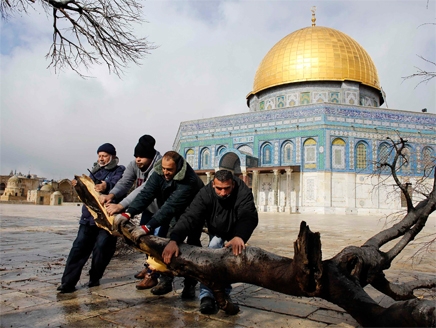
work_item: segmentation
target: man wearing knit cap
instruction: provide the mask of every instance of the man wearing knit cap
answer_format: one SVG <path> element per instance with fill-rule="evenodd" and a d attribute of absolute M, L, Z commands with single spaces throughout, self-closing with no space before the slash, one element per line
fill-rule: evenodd
<path fill-rule="evenodd" d="M 108 195 L 101 195 L 99 200 L 101 204 L 105 204 L 108 214 L 111 215 L 122 212 L 127 209 L 133 200 L 143 189 L 148 178 L 154 171 L 153 167 L 157 161 L 161 159 L 161 154 L 155 150 L 155 139 L 149 135 L 143 135 L 139 140 L 134 150 L 134 154 L 135 160 L 132 160 L 127 167 L 122 177 L 114 187 L 110 190 Z M 141 280 L 136 286 L 137 289 L 146 289 L 154 287 L 158 282 L 157 275 L 151 275 L 147 267 L 134 276 Z M 154 201 L 142 212 L 140 224 L 142 225 L 147 223 L 158 209 L 156 202 Z M 128 193 L 132 186 L 135 188 L 132 192 L 119 203 L 112 203 L 112 200 Z"/>
<path fill-rule="evenodd" d="M 93 217 L 86 206 L 83 204 L 81 218 L 79 224 L 79 231 L 70 251 L 61 281 L 61 285 L 56 289 L 62 293 L 70 293 L 76 291 L 75 287 L 80 278 L 83 267 L 92 253 L 92 259 L 91 268 L 89 272 L 89 280 L 88 287 L 100 286 L 100 280 L 115 251 L 117 239 L 105 230 L 96 226 Z M 118 165 L 119 160 L 117 156 L 115 147 L 109 143 L 105 143 L 97 149 L 98 158 L 91 171 L 90 177 L 92 178 L 95 184 L 95 190 L 100 193 L 106 194 L 112 189 L 122 176 L 126 167 Z M 78 183 L 74 179 L 71 184 L 74 186 Z M 118 200 L 114 199 L 115 203 Z"/>
<path fill-rule="evenodd" d="M 133 200 L 141 191 L 145 185 L 144 183 L 152 173 L 154 164 L 162 157 L 160 153 L 154 149 L 155 139 L 149 135 L 144 135 L 139 140 L 134 150 L 134 154 L 135 160 L 132 160 L 127 167 L 122 177 L 114 187 L 110 190 L 108 195 L 100 195 L 100 202 L 105 205 L 109 215 L 111 215 L 122 212 L 127 208 Z M 119 195 L 125 195 L 133 186 L 135 187 L 134 191 L 131 193 L 118 204 L 111 203 L 112 199 L 121 197 Z M 143 216 L 154 212 L 158 209 L 152 203 L 152 208 L 147 209 L 143 212 Z"/>
<path fill-rule="evenodd" d="M 126 221 L 140 213 L 152 203 L 156 199 L 159 206 L 159 209 L 147 223 L 138 226 L 130 233 L 135 241 L 144 235 L 153 233 L 154 229 L 160 227 L 159 235 L 162 235 L 170 230 L 171 222 L 176 221 L 182 214 L 194 198 L 197 192 L 205 185 L 192 168 L 181 155 L 174 151 L 168 151 L 163 156 L 155 165 L 153 173 L 142 190 L 132 202 L 126 211 L 115 217 L 114 222 L 114 226 L 118 227 Z M 159 283 L 151 289 L 151 293 L 155 295 L 163 295 L 172 291 L 172 285 L 173 277 L 161 275 Z M 185 278 L 184 283 L 184 287 L 181 295 L 183 299 L 195 298 L 195 287 L 197 283 L 193 278 Z M 200 237 L 201 233 L 201 228 L 190 232 L 187 242 L 188 244 L 201 247 Z"/>

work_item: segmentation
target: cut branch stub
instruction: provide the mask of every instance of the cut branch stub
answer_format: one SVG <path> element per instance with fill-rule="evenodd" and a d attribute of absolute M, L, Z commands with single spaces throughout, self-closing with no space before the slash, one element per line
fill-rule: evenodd
<path fill-rule="evenodd" d="M 321 279 L 323 270 L 322 261 L 322 255 L 320 238 L 320 234 L 311 232 L 305 221 L 301 221 L 298 238 L 294 244 L 294 260 L 293 265 L 297 273 L 296 276 L 300 288 L 309 295 L 315 295 L 321 288 Z"/>
<path fill-rule="evenodd" d="M 75 176 L 75 179 L 77 182 L 75 189 L 79 197 L 82 201 L 87 207 L 90 212 L 93 215 L 96 225 L 112 233 L 114 217 L 108 214 L 105 207 L 98 201 L 99 197 L 99 193 L 95 189 L 95 185 L 91 178 L 85 175 L 80 176 Z"/>

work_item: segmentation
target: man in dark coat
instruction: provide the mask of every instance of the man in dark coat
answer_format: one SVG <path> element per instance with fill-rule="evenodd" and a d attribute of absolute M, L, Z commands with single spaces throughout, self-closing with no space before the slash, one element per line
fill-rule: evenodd
<path fill-rule="evenodd" d="M 245 248 L 245 244 L 251 236 L 258 223 L 258 214 L 255 205 L 252 192 L 243 181 L 236 177 L 228 170 L 221 170 L 216 172 L 214 179 L 209 184 L 202 188 L 186 211 L 181 217 L 170 233 L 171 240 L 165 248 L 162 254 L 165 263 L 170 263 L 172 256 L 179 256 L 179 251 L 178 244 L 182 242 L 190 231 L 195 231 L 201 227 L 206 223 L 210 239 L 209 248 L 219 248 L 223 247 L 230 248 L 235 256 L 240 255 Z M 200 286 L 200 311 L 204 314 L 210 314 L 216 311 L 215 299 L 211 290 L 202 284 Z M 227 298 L 230 292 L 231 286 L 226 289 Z"/>
<path fill-rule="evenodd" d="M 80 278 L 83 267 L 92 253 L 92 259 L 91 268 L 89 272 L 89 279 L 88 288 L 100 285 L 100 280 L 116 249 L 116 237 L 112 236 L 109 232 L 96 226 L 93 217 L 86 206 L 83 204 L 78 234 L 73 244 L 69 254 L 61 281 L 61 285 L 56 289 L 62 293 L 70 293 L 76 291 L 75 287 Z M 95 190 L 103 194 L 107 194 L 121 178 L 125 169 L 123 165 L 118 165 L 119 160 L 116 156 L 116 149 L 111 143 L 105 143 L 98 148 L 97 152 L 98 156 L 98 160 L 94 165 L 91 171 L 90 177 L 94 180 L 95 186 Z M 74 187 L 78 181 L 74 180 L 72 182 Z M 117 202 L 117 198 L 112 201 Z M 121 194 L 121 198 L 125 196 Z"/>
<path fill-rule="evenodd" d="M 140 225 L 133 230 L 132 237 L 136 239 L 143 235 L 152 233 L 154 229 L 160 227 L 159 236 L 166 236 L 170 228 L 179 218 L 194 198 L 197 193 L 204 185 L 202 181 L 187 162 L 176 151 L 168 151 L 163 156 L 161 160 L 157 162 L 154 167 L 154 171 L 141 191 L 135 198 L 129 206 L 126 211 L 115 218 L 115 225 L 119 225 L 122 220 L 129 219 L 135 215 L 140 213 L 149 206 L 155 198 L 157 201 L 158 209 L 147 223 Z M 172 291 L 172 284 L 173 278 L 161 275 L 159 283 L 150 290 L 155 295 L 163 295 Z M 195 297 L 195 286 L 197 282 L 192 279 L 186 278 L 184 284 L 184 288 L 182 292 L 182 298 L 191 298 Z M 201 233 L 201 229 L 192 232 L 188 237 L 188 244 L 199 246 L 201 247 L 200 237 Z"/>

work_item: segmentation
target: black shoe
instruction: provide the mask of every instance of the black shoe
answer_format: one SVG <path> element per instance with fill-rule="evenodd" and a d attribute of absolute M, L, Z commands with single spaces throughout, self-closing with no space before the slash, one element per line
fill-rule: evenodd
<path fill-rule="evenodd" d="M 229 305 L 226 306 L 225 313 L 229 315 L 234 315 L 238 313 L 239 311 L 240 310 L 238 305 L 232 301 L 229 295 L 226 295 L 226 302 L 229 304 L 231 304 L 231 306 Z"/>
<path fill-rule="evenodd" d="M 195 285 L 185 285 L 182 291 L 181 296 L 182 299 L 195 299 Z"/>
<path fill-rule="evenodd" d="M 60 293 L 71 293 L 75 291 L 76 291 L 76 290 L 75 286 L 68 285 L 66 284 L 61 284 L 61 285 L 57 287 L 57 291 L 60 291 Z"/>
<path fill-rule="evenodd" d="M 201 299 L 200 304 L 200 312 L 203 314 L 212 314 L 216 312 L 216 304 L 214 299 L 210 297 L 205 297 Z"/>
<path fill-rule="evenodd" d="M 99 280 L 95 280 L 97 281 L 89 281 L 89 283 L 87 285 L 88 288 L 99 286 L 100 284 Z"/>
<path fill-rule="evenodd" d="M 172 291 L 173 290 L 172 285 L 172 280 L 174 280 L 170 278 L 170 279 L 161 278 L 159 282 L 156 286 L 151 289 L 151 293 L 155 295 L 164 295 Z"/>

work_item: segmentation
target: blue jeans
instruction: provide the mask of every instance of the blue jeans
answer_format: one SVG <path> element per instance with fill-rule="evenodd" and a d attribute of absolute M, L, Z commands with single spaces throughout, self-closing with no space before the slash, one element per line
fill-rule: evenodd
<path fill-rule="evenodd" d="M 145 225 L 152 219 L 153 213 L 147 210 L 144 210 L 141 216 L 140 225 Z M 166 235 L 168 231 L 168 227 L 167 229 L 161 229 L 161 227 L 160 226 L 155 229 L 154 228 L 153 234 L 156 236 L 162 237 L 166 238 Z"/>
<path fill-rule="evenodd" d="M 77 236 L 74 241 L 67 260 L 65 269 L 61 280 L 62 284 L 74 287 L 80 279 L 82 269 L 92 253 L 92 257 L 91 268 L 89 272 L 89 280 L 94 282 L 101 279 L 107 266 L 115 252 L 117 238 L 111 235 L 109 232 L 94 225 L 90 225 L 80 224 Z"/>
<path fill-rule="evenodd" d="M 210 248 L 217 249 L 221 248 L 224 246 L 224 242 L 225 242 L 222 238 L 215 236 L 211 235 L 208 247 Z M 209 297 L 213 299 L 214 299 L 213 293 L 208 287 L 201 283 L 200 284 L 200 289 L 199 298 L 200 300 L 205 297 Z M 230 294 L 232 288 L 229 284 L 225 289 L 226 296 Z"/>

